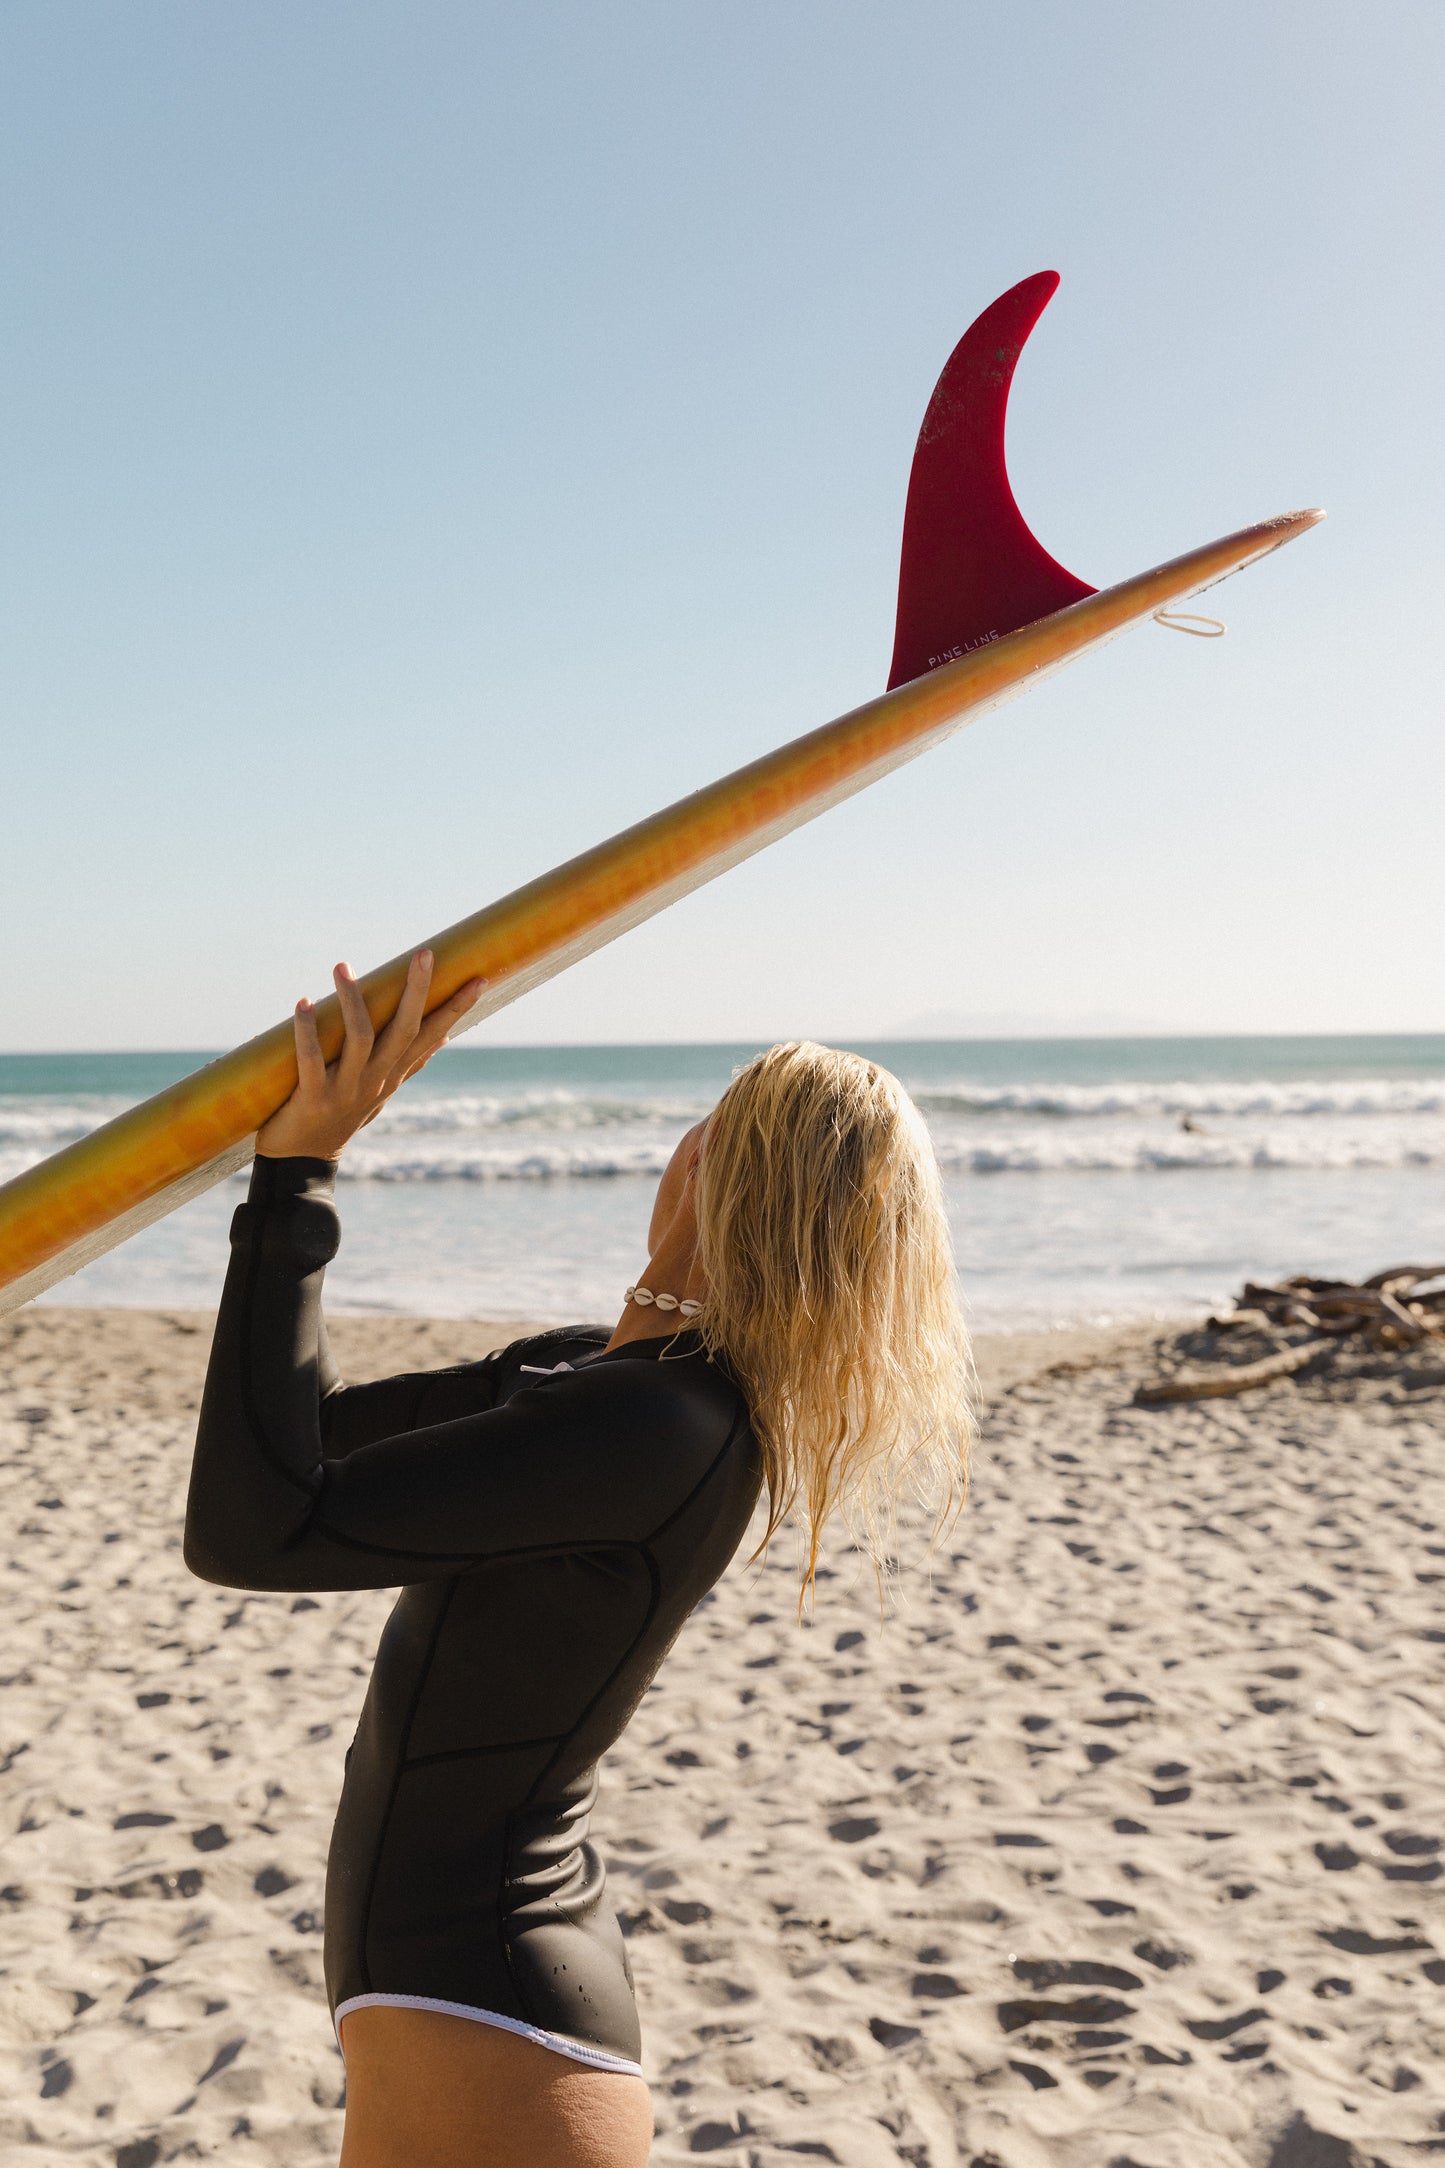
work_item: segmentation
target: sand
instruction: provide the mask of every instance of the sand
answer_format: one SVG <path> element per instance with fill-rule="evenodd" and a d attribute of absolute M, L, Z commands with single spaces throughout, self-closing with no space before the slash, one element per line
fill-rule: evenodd
<path fill-rule="evenodd" d="M 871 2168 L 1403 2168 L 1445 2150 L 1445 1785 L 1439 1686 L 1445 1643 L 1445 1373 L 1400 1365 L 1272 1386 L 1246 1399 L 1138 1410 L 1133 1386 L 1199 1345 L 1187 1335 L 1136 1332 L 985 1343 L 988 1418 L 965 1519 L 883 1627 L 871 1582 L 841 1570 L 824 1582 L 814 1622 L 797 1625 L 789 1560 L 735 1568 L 691 1623 L 606 1771 L 596 1825 L 634 1957 L 657 2111 L 656 2162 L 780 2168 L 806 2160 Z M 178 1550 L 189 1438 L 210 1323 L 205 1317 L 32 1308 L 0 1326 L 0 1459 L 4 1462 L 0 2162 L 142 2168 L 170 2159 L 313 2168 L 336 2160 L 343 2075 L 320 1992 L 320 1912 L 328 1825 L 386 1596 L 243 1597 L 188 1580 Z M 497 1338 L 485 1326 L 341 1319 L 335 1338 L 350 1376 L 481 1352 Z"/>

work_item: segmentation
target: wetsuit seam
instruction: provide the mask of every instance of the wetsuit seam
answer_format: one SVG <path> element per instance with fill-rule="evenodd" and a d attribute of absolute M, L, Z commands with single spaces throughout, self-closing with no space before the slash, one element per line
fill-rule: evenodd
<path fill-rule="evenodd" d="M 703 1474 L 670 1514 L 654 1527 L 643 1540 L 644 1545 L 651 1545 L 666 1533 L 687 1510 L 707 1486 L 731 1450 L 737 1438 L 739 1430 L 747 1422 L 747 1410 L 740 1406 L 725 1440 Z"/>
<path fill-rule="evenodd" d="M 309 1483 L 286 1465 L 275 1450 L 253 1394 L 250 1380 L 254 1365 L 253 1342 L 256 1287 L 264 1264 L 263 1237 L 271 1199 L 266 1197 L 266 1210 L 257 1216 L 248 1264 L 242 1322 L 242 1359 L 240 1389 L 243 1410 L 270 1466 L 314 1505 L 317 1493 Z M 304 1530 L 304 1525 L 288 1541 L 287 1548 Z"/>
<path fill-rule="evenodd" d="M 650 1594 L 646 1613 L 614 1665 L 568 1731 L 559 1738 L 555 1751 L 528 1789 L 524 1804 L 534 1804 L 538 1789 L 557 1764 L 563 1747 L 576 1738 L 646 1635 L 659 1609 L 661 1597 L 661 1575 L 657 1560 L 647 1545 L 638 1546 L 649 1573 Z M 515 1812 L 508 1815 L 505 1826 L 502 1871 L 499 1881 L 497 1905 L 500 1942 L 518 2003 L 531 2022 L 536 2023 L 514 1966 L 509 1916 L 503 1905 L 512 1881 L 512 1851 Z M 559 1912 L 554 1900 L 552 1909 Z M 566 1914 L 560 1915 L 566 1925 Z"/>
<path fill-rule="evenodd" d="M 747 1412 L 741 1407 L 721 1448 L 675 1510 L 662 1521 L 646 1540 L 634 1546 L 641 1554 L 649 1573 L 650 1593 L 646 1613 L 618 1659 L 567 1733 L 560 1738 L 555 1751 L 528 1789 L 526 1803 L 534 1803 L 539 1788 L 555 1768 L 563 1747 L 583 1730 L 591 1713 L 600 1703 L 650 1629 L 660 1607 L 662 1580 L 660 1567 L 651 1545 L 659 1535 L 664 1534 L 706 1487 L 732 1447 Z M 511 1973 L 510 1937 L 506 1933 L 506 1919 L 500 1912 L 500 1899 L 510 1879 L 512 1817 L 507 1818 L 502 1883 L 498 1893 L 503 1943 Z"/>
<path fill-rule="evenodd" d="M 644 1549 L 650 1538 L 620 1537 L 608 1539 L 576 1539 L 568 1543 L 521 1546 L 506 1550 L 453 1553 L 436 1553 L 414 1548 L 399 1549 L 393 1546 L 371 1543 L 336 1530 L 323 1516 L 315 1515 L 309 1524 L 310 1530 L 323 1534 L 341 1546 L 384 1558 L 401 1560 L 416 1559 L 456 1566 L 460 1572 L 525 1559 L 559 1558 L 620 1549 Z"/>
<path fill-rule="evenodd" d="M 522 1751 L 560 1744 L 570 1735 L 563 1733 L 533 1738 L 489 1743 L 477 1746 L 447 1750 L 406 1758 L 402 1764 L 409 1770 L 491 1754 Z"/>
<path fill-rule="evenodd" d="M 646 1612 L 628 1643 L 596 1691 L 585 1705 L 568 1731 L 559 1737 L 556 1750 L 529 1788 L 525 1803 L 533 1804 L 539 1787 L 555 1767 L 562 1749 L 583 1730 L 590 1715 L 604 1697 L 650 1628 L 657 1614 L 661 1597 L 661 1574 L 656 1558 L 646 1544 L 635 1545 L 648 1569 L 650 1594 Z"/>
<path fill-rule="evenodd" d="M 369 1957 L 370 1921 L 390 1824 L 407 1764 L 405 1751 L 460 1577 L 454 1575 L 440 1604 L 401 1732 L 396 1764 L 384 1811 L 380 1821 L 359 1927 L 357 1959 L 365 1991 L 372 1991 Z"/>

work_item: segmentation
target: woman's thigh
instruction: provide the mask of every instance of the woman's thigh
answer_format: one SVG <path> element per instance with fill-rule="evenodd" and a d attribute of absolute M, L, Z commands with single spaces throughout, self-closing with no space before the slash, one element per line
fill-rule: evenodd
<path fill-rule="evenodd" d="M 350 2012 L 342 2023 L 347 2072 L 347 2108 L 340 2168 L 645 2168 L 651 2147 L 652 2117 L 648 2088 L 640 2077 L 597 2071 L 503 2029 L 445 2014 L 372 2005 Z"/>

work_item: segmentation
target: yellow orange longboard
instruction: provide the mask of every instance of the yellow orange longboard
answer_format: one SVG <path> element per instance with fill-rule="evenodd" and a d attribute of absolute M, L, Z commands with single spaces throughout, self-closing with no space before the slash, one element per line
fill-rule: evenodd
<path fill-rule="evenodd" d="M 432 938 L 434 1004 L 477 975 L 488 983 L 461 1028 L 468 1028 L 671 903 L 1131 626 L 1191 597 L 1292 539 L 1324 516 L 1313 510 L 1291 513 L 1230 535 L 1098 593 L 1054 564 L 1022 524 L 1002 470 L 1003 408 L 1018 349 L 1057 281 L 1042 273 L 994 303 L 955 350 L 926 416 L 909 492 L 892 690 L 766 755 L 531 882 Z M 0 1187 L 0 1312 L 16 1307 L 247 1163 L 258 1127 L 287 1099 L 296 1076 L 289 1018 Z M 360 980 L 372 1018 L 380 1025 L 397 1004 L 411 947 Z M 340 1047 L 341 1021 L 334 997 L 318 1005 L 318 1028 L 329 1059 Z"/>

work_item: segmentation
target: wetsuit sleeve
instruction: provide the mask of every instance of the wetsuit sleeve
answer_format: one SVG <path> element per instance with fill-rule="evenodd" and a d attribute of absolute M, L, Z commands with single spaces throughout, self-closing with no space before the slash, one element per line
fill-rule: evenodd
<path fill-rule="evenodd" d="M 278 1160 L 257 1157 L 247 1198 L 232 1216 L 232 1255 L 218 1313 L 201 1410 L 187 1512 L 186 1555 L 197 1571 L 227 1548 L 222 1522 L 228 1510 L 242 1509 L 252 1532 L 266 1526 L 280 1543 L 309 1516 L 321 1465 L 321 1391 L 337 1383 L 322 1331 L 321 1292 L 324 1268 L 339 1245 L 332 1162 L 306 1158 Z"/>
<path fill-rule="evenodd" d="M 328 1387 L 323 1359 L 320 1428 L 324 1458 L 340 1459 L 363 1445 L 422 1426 L 491 1408 L 495 1401 L 500 1365 L 497 1355 L 450 1369 L 402 1374 L 361 1385 L 344 1385 L 337 1376 Z"/>
<path fill-rule="evenodd" d="M 250 1195 L 233 1222 L 233 1255 L 222 1300 L 198 1432 L 186 1523 L 186 1563 L 201 1577 L 230 1586 L 286 1590 L 386 1587 L 449 1576 L 489 1559 L 556 1553 L 584 1545 L 641 1542 L 679 1502 L 726 1440 L 700 1437 L 676 1416 L 656 1364 L 612 1365 L 603 1373 L 551 1375 L 496 1407 L 357 1446 L 342 1459 L 325 1458 L 320 1425 L 318 1326 L 323 1272 L 340 1239 L 329 1162 L 258 1160 Z"/>

